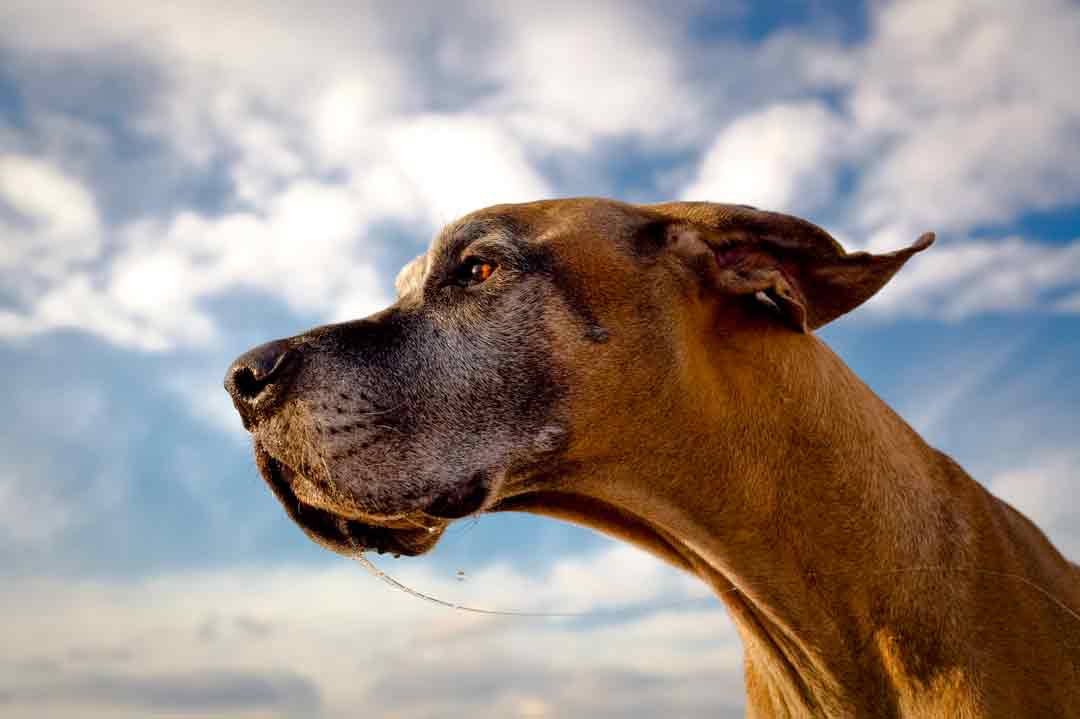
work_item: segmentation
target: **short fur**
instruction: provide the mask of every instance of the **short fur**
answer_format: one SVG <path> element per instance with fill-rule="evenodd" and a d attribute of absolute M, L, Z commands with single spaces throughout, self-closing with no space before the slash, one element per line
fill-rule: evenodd
<path fill-rule="evenodd" d="M 749 717 L 1077 717 L 1080 710 L 1080 569 L 1063 558 L 1032 523 L 974 481 L 950 458 L 929 446 L 810 331 L 868 300 L 932 235 L 892 255 L 848 254 L 820 228 L 796 218 L 739 206 L 693 203 L 635 206 L 597 198 L 489 207 L 452 224 L 398 277 L 399 300 L 368 319 L 324 327 L 250 351 L 231 367 L 225 382 L 254 438 L 260 468 L 289 513 L 316 541 L 346 554 L 366 547 L 415 555 L 431 548 L 452 519 L 481 511 L 526 511 L 577 522 L 634 543 L 707 581 L 725 602 L 744 640 Z M 480 284 L 468 280 L 470 257 L 497 268 Z"/>

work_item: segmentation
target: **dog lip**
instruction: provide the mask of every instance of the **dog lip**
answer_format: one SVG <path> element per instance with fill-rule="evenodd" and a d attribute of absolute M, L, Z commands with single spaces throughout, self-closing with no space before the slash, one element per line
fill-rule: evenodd
<path fill-rule="evenodd" d="M 365 550 L 373 549 L 379 553 L 389 553 L 413 556 L 424 553 L 434 545 L 441 535 L 444 526 L 437 524 L 430 526 L 402 525 L 397 522 L 374 524 L 356 519 L 306 502 L 297 497 L 290 483 L 296 474 L 288 465 L 272 456 L 262 445 L 256 442 L 255 451 L 257 467 L 290 518 L 316 543 L 339 554 L 350 557 Z"/>
<path fill-rule="evenodd" d="M 402 514 L 385 516 L 364 512 L 358 509 L 335 503 L 312 481 L 283 462 L 275 459 L 277 469 L 281 476 L 283 483 L 288 486 L 295 499 L 305 508 L 312 508 L 323 511 L 340 519 L 351 520 L 386 529 L 416 529 L 418 520 L 411 520 Z"/>
<path fill-rule="evenodd" d="M 457 519 L 480 512 L 491 493 L 491 479 L 485 472 L 475 472 L 466 480 L 452 485 L 448 490 L 437 496 L 428 504 L 424 511 L 430 516 L 442 519 Z"/>

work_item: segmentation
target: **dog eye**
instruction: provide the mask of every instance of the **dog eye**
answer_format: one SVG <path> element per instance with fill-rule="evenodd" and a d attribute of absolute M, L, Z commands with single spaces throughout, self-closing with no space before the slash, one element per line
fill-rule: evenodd
<path fill-rule="evenodd" d="M 466 286 L 479 284 L 487 280 L 495 272 L 495 264 L 475 258 L 465 262 L 459 269 L 456 274 L 457 283 L 462 286 Z"/>

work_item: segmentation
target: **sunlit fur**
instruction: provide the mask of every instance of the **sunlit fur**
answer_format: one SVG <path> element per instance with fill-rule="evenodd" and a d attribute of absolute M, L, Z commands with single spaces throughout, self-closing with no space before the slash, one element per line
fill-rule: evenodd
<path fill-rule="evenodd" d="M 425 509 L 434 495 L 453 496 L 453 486 L 479 470 L 490 478 L 482 511 L 528 511 L 577 522 L 636 544 L 708 582 L 725 602 L 744 640 L 749 717 L 1080 717 L 1080 618 L 1080 570 L 1061 556 L 1033 524 L 982 488 L 948 457 L 929 446 L 810 331 L 864 302 L 930 238 L 890 256 L 848 255 L 820 229 L 794 218 L 733 206 L 680 203 L 639 207 L 605 200 L 579 199 L 490 207 L 457 222 L 398 277 L 399 301 L 393 308 L 358 325 L 323 328 L 297 339 L 306 363 L 283 406 L 256 429 L 256 436 L 291 463 L 326 464 L 309 470 L 323 486 L 323 506 L 377 525 L 397 516 L 443 528 Z M 500 266 L 475 296 L 438 295 L 438 279 L 469 247 L 455 247 L 454 230 L 479 223 L 514 236 L 494 240 L 481 232 L 465 242 L 500 242 L 521 255 L 515 268 Z M 423 319 L 402 334 L 381 333 L 401 313 Z M 384 353 L 365 344 L 386 341 L 396 349 Z M 381 411 L 396 419 L 379 430 Z M 328 437 L 334 425 L 351 428 Z"/>

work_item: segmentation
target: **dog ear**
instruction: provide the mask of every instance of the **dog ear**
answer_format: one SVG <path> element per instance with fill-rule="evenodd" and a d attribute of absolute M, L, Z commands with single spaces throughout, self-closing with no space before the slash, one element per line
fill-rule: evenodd
<path fill-rule="evenodd" d="M 792 216 L 758 210 L 745 206 L 704 203 L 668 203 L 651 207 L 670 219 L 666 229 L 665 244 L 689 263 L 709 285 L 722 292 L 739 295 L 751 295 L 779 310 L 793 328 L 804 332 L 816 329 L 852 310 L 870 298 L 916 253 L 930 246 L 935 239 L 932 233 L 923 234 L 912 246 L 890 253 L 878 255 L 863 252 L 847 253 L 839 243 L 818 226 Z"/>
<path fill-rule="evenodd" d="M 423 253 L 412 260 L 400 270 L 395 280 L 395 288 L 399 298 L 418 290 L 422 287 L 424 277 L 427 272 L 429 259 L 427 253 Z"/>

